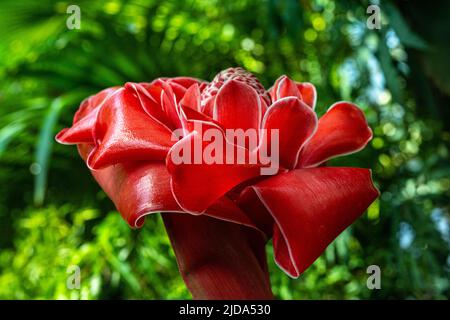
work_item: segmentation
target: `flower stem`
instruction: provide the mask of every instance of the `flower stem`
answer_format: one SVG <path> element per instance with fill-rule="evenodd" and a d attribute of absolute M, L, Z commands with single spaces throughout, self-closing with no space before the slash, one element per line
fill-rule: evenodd
<path fill-rule="evenodd" d="M 204 216 L 196 216 L 178 213 L 163 213 L 162 215 L 166 229 L 176 256 L 179 269 L 184 280 L 194 299 L 273 299 L 267 266 L 265 250 L 265 239 L 256 231 L 244 226 Z"/>

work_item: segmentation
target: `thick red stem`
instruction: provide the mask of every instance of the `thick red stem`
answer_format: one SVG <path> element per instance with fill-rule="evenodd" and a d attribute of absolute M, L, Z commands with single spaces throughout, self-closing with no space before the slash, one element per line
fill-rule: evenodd
<path fill-rule="evenodd" d="M 233 223 L 223 221 L 205 216 L 195 216 L 179 213 L 162 213 L 166 229 L 176 256 L 180 272 L 194 299 L 273 299 L 267 267 L 265 248 L 265 241 L 258 232 L 250 228 Z"/>

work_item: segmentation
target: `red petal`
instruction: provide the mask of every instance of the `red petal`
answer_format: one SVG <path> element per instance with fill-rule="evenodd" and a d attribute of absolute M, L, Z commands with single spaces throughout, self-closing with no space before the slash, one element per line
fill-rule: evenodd
<path fill-rule="evenodd" d="M 173 197 L 170 187 L 170 177 L 163 162 L 142 162 L 140 163 L 132 163 L 120 164 L 91 172 L 99 184 L 113 202 L 124 219 L 133 227 L 140 227 L 144 221 L 143 217 L 150 213 L 164 211 L 177 211 L 181 210 Z M 80 154 L 85 160 L 93 146 L 85 145 L 79 145 Z"/>
<path fill-rule="evenodd" d="M 186 89 L 187 89 L 193 85 L 196 84 L 200 85 L 201 84 L 205 82 L 202 80 L 190 77 L 175 77 L 173 78 L 168 78 L 168 82 L 175 83 L 176 83 L 182 86 Z"/>
<path fill-rule="evenodd" d="M 179 100 L 173 90 L 171 86 L 165 83 L 162 84 L 163 89 L 161 93 L 161 101 L 163 109 L 167 116 L 173 128 L 181 128 L 182 126 L 179 113 L 178 102 Z"/>
<path fill-rule="evenodd" d="M 336 156 L 348 154 L 356 152 L 365 147 L 372 137 L 372 132 L 366 121 L 364 114 L 356 105 L 346 102 L 338 102 L 331 107 L 319 120 L 317 131 L 304 147 L 300 155 L 298 167 L 311 167 L 316 166 Z"/>
<path fill-rule="evenodd" d="M 302 96 L 300 92 L 297 87 L 296 83 L 287 77 L 285 76 L 278 82 L 278 86 L 276 90 L 276 100 L 278 100 L 287 97 L 296 97 L 302 100 Z"/>
<path fill-rule="evenodd" d="M 163 89 L 162 86 L 163 82 L 161 79 L 157 79 L 149 83 L 140 83 L 141 86 L 145 89 L 155 102 L 160 103 L 161 103 L 161 94 Z"/>
<path fill-rule="evenodd" d="M 89 114 L 82 118 L 77 122 L 73 124 L 71 128 L 65 128 L 59 132 L 56 136 L 56 141 L 62 144 L 67 144 L 90 143 L 94 143 L 94 140 L 92 132 L 97 118 L 99 108 L 91 110 Z"/>
<path fill-rule="evenodd" d="M 203 212 L 209 207 L 218 199 L 224 195 L 235 186 L 244 181 L 260 175 L 260 170 L 261 166 L 257 164 L 249 164 L 249 154 L 248 150 L 233 145 L 226 140 L 224 135 L 218 126 L 211 124 L 203 124 L 201 130 L 194 131 L 175 144 L 171 149 L 167 157 L 167 166 L 172 178 L 172 188 L 175 197 L 183 209 L 190 212 Z M 204 140 L 204 132 L 211 127 L 221 133 L 220 137 L 223 148 L 217 151 L 217 157 L 223 164 L 215 163 L 207 164 L 203 156 L 206 148 L 210 143 Z M 228 148 L 233 151 L 235 156 L 238 149 L 244 153 L 245 158 L 241 161 L 247 164 L 238 164 L 235 158 L 226 157 L 229 155 L 223 152 Z M 182 150 L 190 150 L 190 154 L 186 155 L 186 159 L 177 159 Z"/>
<path fill-rule="evenodd" d="M 237 200 L 237 204 L 245 213 L 248 217 L 254 224 L 260 230 L 264 233 L 267 239 L 271 239 L 273 235 L 274 221 L 271 214 L 260 200 L 252 188 L 247 187 L 242 191 Z"/>
<path fill-rule="evenodd" d="M 152 213 L 159 212 L 183 212 L 173 196 L 170 184 L 170 176 L 163 162 L 129 162 L 97 170 L 90 170 L 93 176 L 108 196 L 114 203 L 117 209 L 130 226 L 135 227 L 139 227 L 143 225 L 145 216 Z M 259 230 L 254 224 L 232 201 L 224 197 L 217 200 L 204 214 L 214 218 L 243 225 Z M 88 145 L 79 145 L 79 152 L 83 159 L 87 158 L 93 147 Z"/>
<path fill-rule="evenodd" d="M 165 112 L 163 111 L 160 99 L 162 90 L 160 90 L 161 88 L 152 89 L 155 85 L 153 84 L 147 85 L 147 87 L 139 83 L 126 83 L 124 87 L 134 92 L 139 100 L 140 103 L 145 112 L 156 121 L 159 122 L 166 127 L 170 132 L 173 128 Z M 150 93 L 153 89 L 155 93 L 159 92 L 157 99 Z"/>
<path fill-rule="evenodd" d="M 167 92 L 167 87 L 165 86 L 170 86 L 171 89 L 175 97 L 176 97 L 176 101 L 180 101 L 183 97 L 187 89 L 187 88 L 170 78 L 169 77 L 166 81 L 162 81 L 163 90 L 164 88 Z"/>
<path fill-rule="evenodd" d="M 212 118 L 213 116 L 215 101 L 215 97 L 212 97 L 207 100 L 203 105 L 202 103 L 201 111 L 206 115 Z"/>
<path fill-rule="evenodd" d="M 71 128 L 66 128 L 62 130 L 57 134 L 56 139 L 59 143 L 65 144 L 94 143 L 93 130 L 96 121 L 99 108 L 107 99 L 119 89 L 119 87 L 113 87 L 104 90 L 84 100 L 75 114 L 73 120 L 73 124 Z"/>
<path fill-rule="evenodd" d="M 101 187 L 115 204 L 117 209 L 122 215 L 125 220 L 133 227 L 139 227 L 143 225 L 145 216 L 152 213 L 159 212 L 182 212 L 174 198 L 170 186 L 170 177 L 163 162 L 151 162 L 146 164 L 140 163 L 136 163 L 122 164 L 91 172 Z M 215 202 L 204 214 L 214 218 L 243 225 L 258 230 L 252 221 L 230 200 L 224 197 Z"/>
<path fill-rule="evenodd" d="M 193 131 L 195 126 L 195 123 L 203 122 L 210 123 L 208 124 L 219 126 L 219 124 L 214 120 L 208 116 L 191 108 L 187 107 L 184 107 L 181 103 L 180 106 L 180 119 L 182 123 L 182 126 L 185 131 L 186 135 L 187 134 Z"/>
<path fill-rule="evenodd" d="M 274 84 L 269 90 L 269 94 L 271 98 L 272 102 L 274 102 L 284 97 L 292 96 L 297 97 L 302 100 L 301 94 L 298 89 L 296 83 L 289 78 L 285 75 L 282 75 L 276 80 Z"/>
<path fill-rule="evenodd" d="M 313 109 L 315 108 L 317 96 L 316 89 L 314 85 L 310 83 L 306 82 L 302 82 L 304 83 L 296 83 L 297 87 L 301 94 L 302 98 L 303 101 L 309 106 Z"/>
<path fill-rule="evenodd" d="M 178 103 L 184 96 L 186 92 L 186 88 L 182 86 L 190 82 L 184 78 L 180 78 L 181 84 L 180 84 L 172 78 L 160 78 L 153 81 L 149 84 L 142 84 L 149 94 L 154 100 L 160 104 L 165 114 L 165 116 L 168 120 L 168 125 L 171 129 L 181 128 L 181 123 L 179 117 Z"/>
<path fill-rule="evenodd" d="M 92 110 L 98 108 L 105 102 L 103 101 L 120 88 L 121 87 L 115 86 L 117 87 L 113 87 L 105 89 L 101 91 L 96 94 L 91 96 L 83 101 L 80 106 L 80 107 L 75 114 L 73 119 L 73 123 L 75 123 L 79 121 L 91 112 Z"/>
<path fill-rule="evenodd" d="M 263 118 L 269 107 L 267 103 L 265 98 L 262 96 L 260 96 L 261 108 L 261 117 Z"/>
<path fill-rule="evenodd" d="M 260 229 L 256 226 L 254 222 L 231 200 L 228 197 L 224 196 L 211 205 L 203 214 L 217 219 L 242 225 L 249 227 L 261 233 Z M 196 215 L 195 211 L 189 213 Z"/>
<path fill-rule="evenodd" d="M 285 77 L 287 77 L 284 75 L 280 77 L 275 81 L 275 82 L 273 86 L 268 90 L 270 97 L 273 103 L 274 102 L 277 100 L 277 91 L 279 82 Z"/>
<path fill-rule="evenodd" d="M 148 115 L 143 109 L 138 98 L 130 88 L 124 88 L 119 90 L 109 99 L 106 102 L 99 111 L 94 131 L 96 146 L 87 159 L 88 166 L 93 169 L 97 169 L 122 162 L 136 161 L 141 160 L 163 160 L 173 143 L 170 130 L 165 126 Z"/>
<path fill-rule="evenodd" d="M 186 92 L 183 98 L 180 102 L 181 107 L 182 106 L 187 107 L 200 112 L 200 92 L 198 84 L 193 84 Z"/>
<path fill-rule="evenodd" d="M 268 90 L 273 102 L 284 97 L 293 96 L 300 98 L 304 102 L 313 109 L 315 108 L 316 100 L 316 96 L 317 96 L 315 87 L 311 83 L 305 82 L 303 83 L 295 82 L 287 77 L 288 76 L 283 75 L 277 79 L 273 87 Z"/>
<path fill-rule="evenodd" d="M 215 98 L 215 102 L 213 115 L 213 119 L 218 121 L 224 129 L 241 129 L 246 130 L 250 128 L 253 129 L 258 130 L 260 126 L 262 115 L 261 104 L 260 99 L 256 91 L 248 85 L 236 80 L 228 80 L 220 89 Z"/>
<path fill-rule="evenodd" d="M 339 234 L 359 217 L 376 198 L 379 194 L 372 181 L 370 170 L 358 168 L 345 168 L 323 167 L 324 168 L 301 169 L 278 175 L 248 188 L 255 193 L 273 217 L 276 222 L 273 239 L 276 263 L 287 273 L 296 278 L 313 263 Z"/>
<path fill-rule="evenodd" d="M 278 100 L 267 111 L 263 120 L 262 128 L 267 130 L 263 132 L 263 137 L 262 142 L 266 141 L 264 138 L 267 134 L 270 138 L 270 130 L 279 129 L 279 139 L 278 148 L 280 160 L 280 164 L 284 167 L 290 169 L 295 168 L 300 150 L 304 143 L 310 138 L 317 128 L 317 117 L 310 107 L 295 97 L 289 97 Z M 267 139 L 267 144 L 262 145 L 271 150 L 272 141 Z"/>

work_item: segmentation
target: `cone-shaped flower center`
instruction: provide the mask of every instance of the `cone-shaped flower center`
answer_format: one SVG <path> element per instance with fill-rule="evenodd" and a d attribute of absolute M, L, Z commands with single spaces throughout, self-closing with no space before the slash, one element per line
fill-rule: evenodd
<path fill-rule="evenodd" d="M 263 86 L 256 77 L 256 76 L 242 68 L 238 67 L 236 68 L 229 68 L 222 71 L 216 75 L 212 82 L 210 82 L 206 88 L 202 91 L 201 98 L 202 104 L 205 104 L 207 100 L 215 96 L 224 83 L 232 79 L 246 84 L 252 87 L 265 101 L 269 106 L 270 102 L 270 97 Z"/>

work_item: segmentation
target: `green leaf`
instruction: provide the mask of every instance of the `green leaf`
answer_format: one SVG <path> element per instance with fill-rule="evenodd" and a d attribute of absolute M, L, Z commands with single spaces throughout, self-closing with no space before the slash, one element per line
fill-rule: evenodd
<path fill-rule="evenodd" d="M 34 191 L 34 201 L 36 205 L 41 205 L 44 201 L 49 160 L 54 138 L 54 128 L 63 105 L 62 99 L 59 97 L 54 99 L 44 120 L 44 122 L 40 132 L 36 148 L 35 163 L 39 169 L 36 173 Z"/>
<path fill-rule="evenodd" d="M 23 123 L 14 123 L 3 127 L 0 131 L 0 158 L 14 136 L 21 131 L 25 127 Z"/>
<path fill-rule="evenodd" d="M 398 102 L 402 102 L 401 91 L 401 85 L 399 79 L 399 75 L 393 63 L 387 46 L 383 38 L 383 41 L 379 41 L 378 54 L 381 67 L 382 68 L 386 83 L 387 86 L 391 92 L 394 100 Z"/>
<path fill-rule="evenodd" d="M 392 27 L 403 44 L 408 47 L 421 50 L 425 50 L 429 49 L 429 46 L 425 40 L 424 40 L 418 35 L 412 31 L 407 22 L 404 18 L 400 11 L 393 5 L 389 3 L 387 3 L 382 6 L 384 6 L 384 10 L 389 18 L 389 22 Z"/>
<path fill-rule="evenodd" d="M 39 136 L 36 147 L 35 160 L 34 164 L 37 168 L 36 172 L 34 188 L 34 201 L 35 205 L 42 205 L 44 200 L 47 181 L 48 168 L 55 134 L 54 129 L 59 117 L 60 112 L 63 107 L 70 104 L 77 103 L 86 96 L 86 91 L 81 90 L 67 95 L 55 98 L 51 104 L 47 114 L 44 119 L 43 124 L 40 130 Z"/>

